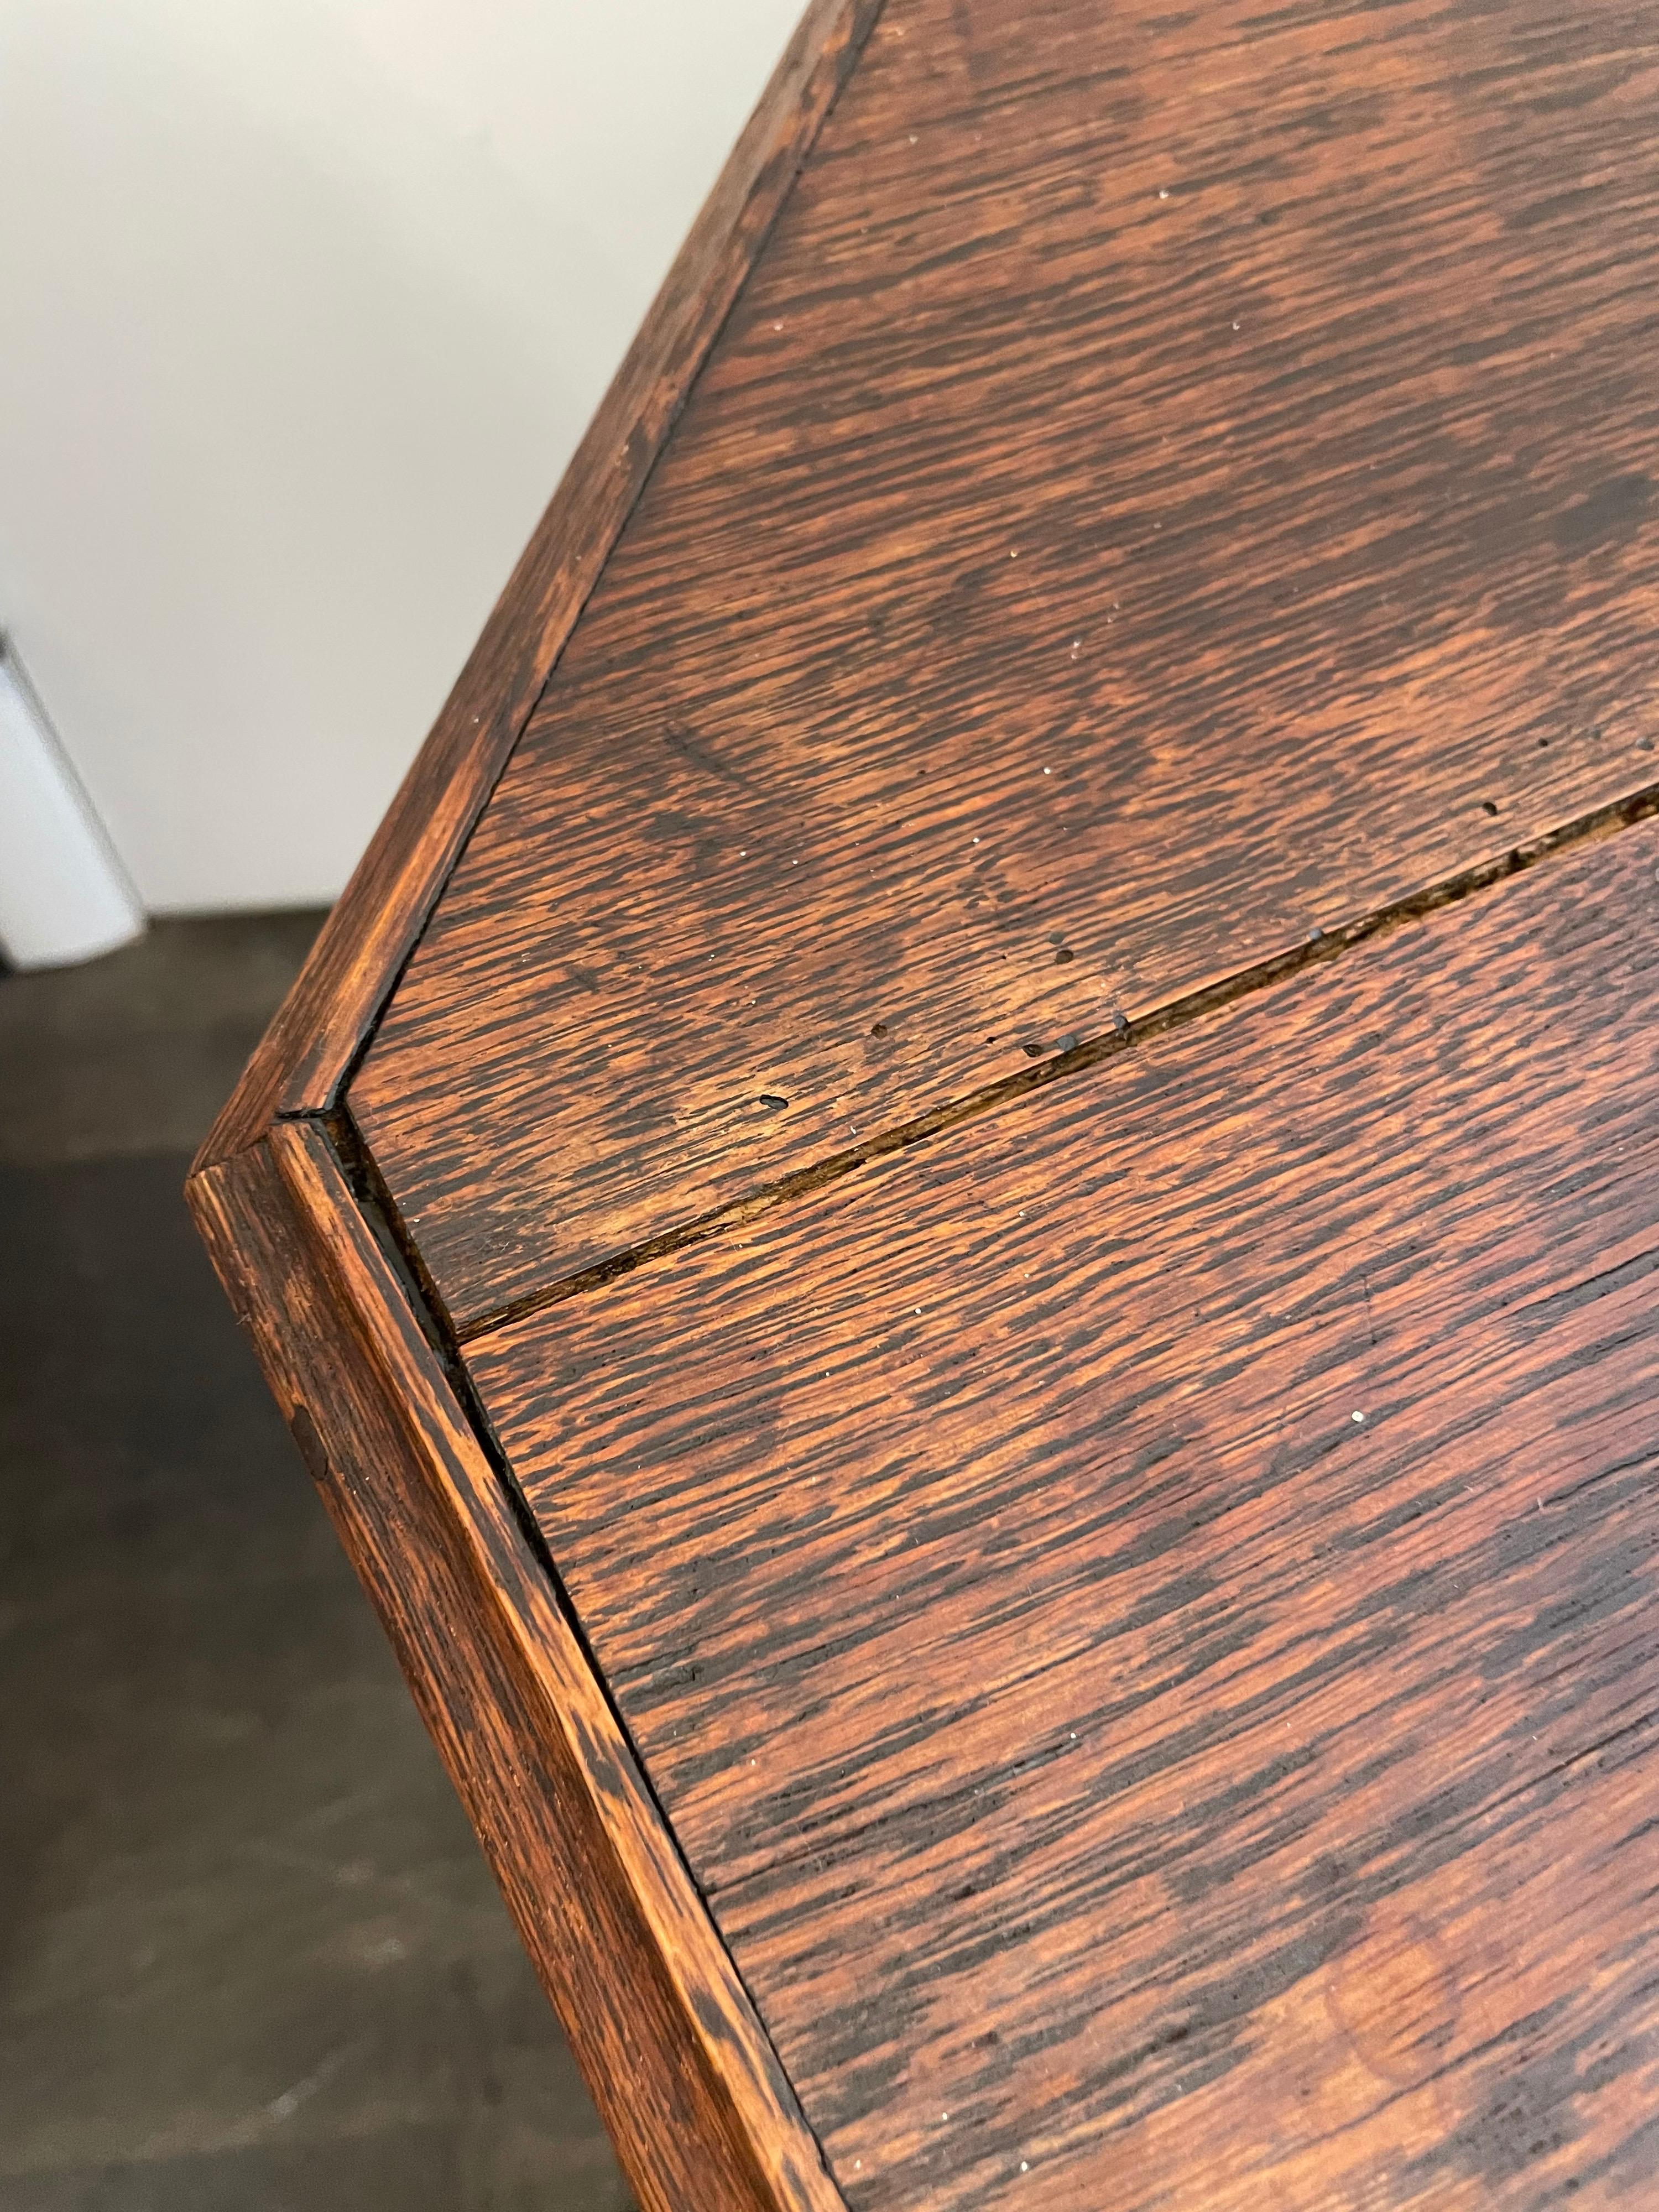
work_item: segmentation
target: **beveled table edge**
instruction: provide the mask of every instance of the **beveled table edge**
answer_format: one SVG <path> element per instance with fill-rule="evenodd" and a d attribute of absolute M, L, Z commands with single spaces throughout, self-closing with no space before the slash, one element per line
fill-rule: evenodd
<path fill-rule="evenodd" d="M 198 1171 L 255 1146 L 277 1116 L 328 1111 L 337 1101 L 481 812 L 520 738 L 714 343 L 880 12 L 883 0 L 811 0 L 690 231 L 435 722 L 313 945 L 308 959 L 195 1159 Z"/>
<path fill-rule="evenodd" d="M 381 1621 L 646 2212 L 844 2212 L 844 2201 L 650 1788 L 506 1476 L 481 1440 L 410 1297 L 356 1199 L 327 1128 L 315 1120 L 281 1123 L 248 1151 L 192 1175 L 187 1197 L 215 1266 Z"/>

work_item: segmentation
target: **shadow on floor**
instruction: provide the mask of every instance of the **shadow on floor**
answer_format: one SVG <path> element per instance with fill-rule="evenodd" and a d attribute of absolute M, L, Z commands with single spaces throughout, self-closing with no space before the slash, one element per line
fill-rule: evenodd
<path fill-rule="evenodd" d="M 23 2212 L 619 2212 L 629 2203 L 594 2114 L 375 1624 L 194 1241 L 179 1194 L 188 1147 L 222 1097 L 315 925 L 315 916 L 172 926 L 91 969 L 0 980 L 0 2209 Z"/>

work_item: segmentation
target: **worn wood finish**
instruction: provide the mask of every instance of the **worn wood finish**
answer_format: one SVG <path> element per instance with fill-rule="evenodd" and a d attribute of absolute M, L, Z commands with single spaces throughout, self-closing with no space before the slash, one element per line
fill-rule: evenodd
<path fill-rule="evenodd" d="M 1432 2212 L 1642 2203 L 1659 2191 L 1659 1823 L 1655 1823 L 1659 902 L 1655 628 L 1659 46 L 1633 0 L 1412 0 L 1163 13 L 1148 0 L 818 0 L 301 987 L 208 1145 L 191 1199 L 648 2206 L 660 2212 Z"/>
<path fill-rule="evenodd" d="M 853 65 L 881 0 L 810 0 L 801 23 L 693 228 L 416 762 L 325 927 L 295 987 L 201 1151 L 203 1165 L 255 1144 L 273 1115 L 329 1108 L 552 668 L 825 113 Z"/>
<path fill-rule="evenodd" d="M 466 1360 L 675 1830 L 854 2212 L 1040 2204 L 1045 2212 L 1343 2212 L 1649 2203 L 1659 2190 L 1659 828 L 1648 823 L 1567 854 L 787 1206 L 474 1343 Z"/>
<path fill-rule="evenodd" d="M 842 2202 L 641 1777 L 620 1727 L 477 1440 L 315 1124 L 288 1124 L 252 1151 L 195 1176 L 189 1193 L 198 1223 L 351 1557 L 381 1617 L 617 2143 L 641 2205 L 654 2212 L 835 2212 Z"/>
<path fill-rule="evenodd" d="M 1011 1070 L 1495 854 L 1653 778 L 1659 320 L 1650 276 L 1659 208 L 1659 72 L 1650 11 L 1629 0 L 1303 5 L 1170 12 L 1162 0 L 890 0 L 759 260 L 350 1087 L 351 1102 L 444 1298 L 464 1332 L 562 1278 L 1006 1076 Z"/>

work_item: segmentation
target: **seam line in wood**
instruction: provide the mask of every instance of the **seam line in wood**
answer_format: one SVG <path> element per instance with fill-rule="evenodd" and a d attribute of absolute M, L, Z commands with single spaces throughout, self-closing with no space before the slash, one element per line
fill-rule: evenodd
<path fill-rule="evenodd" d="M 640 1786 L 661 1820 L 663 1832 L 692 1892 L 709 1911 L 710 1926 L 736 1981 L 760 2019 L 758 2006 L 715 1922 L 707 1897 L 683 1846 L 550 1552 L 548 1540 L 518 1482 L 460 1353 L 454 1327 L 379 1170 L 349 1110 L 342 1106 L 327 1115 L 289 1117 L 307 1122 L 322 1136 L 369 1236 L 384 1257 L 421 1331 L 444 1370 L 445 1380 L 547 1585 L 552 1601 L 565 1621 L 620 1737 L 635 1761 Z M 822 2144 L 803 2112 L 800 2124 L 824 2156 Z"/>
<path fill-rule="evenodd" d="M 1659 811 L 1659 782 L 1594 810 L 1505 854 L 1352 919 L 1312 933 L 1305 941 L 1167 1002 L 1133 1023 L 1089 1039 L 1042 1063 L 814 1163 L 753 1192 L 483 1314 L 454 1332 L 457 1346 L 464 1346 L 570 1297 L 599 1288 L 642 1265 L 744 1224 L 785 1202 L 817 1191 L 877 1159 L 909 1148 L 1048 1085 L 1089 1070 L 1144 1040 L 1187 1024 L 1419 918 L 1486 890 L 1562 851 L 1616 833 Z"/>
<path fill-rule="evenodd" d="M 639 1830 L 635 1839 L 657 1863 L 647 1881 L 633 1883 L 635 1902 L 651 1929 L 659 1959 L 701 2032 L 707 2060 L 725 2080 L 734 2115 L 755 2124 L 744 2147 L 758 2161 L 780 2212 L 845 2212 L 822 2144 L 793 2094 L 780 2058 L 662 1807 L 537 1528 L 510 1478 L 504 1480 L 500 1449 L 471 1396 L 456 1398 L 449 1374 L 410 1364 L 419 1355 L 375 1316 L 374 1296 L 364 1294 L 377 1260 L 404 1297 L 440 1369 L 451 1365 L 430 1336 L 434 1322 L 386 1247 L 323 1116 L 294 1117 L 274 1132 L 277 1170 L 302 1213 L 321 1224 L 355 1216 L 364 1243 L 356 1254 L 324 1234 L 319 1246 L 332 1262 L 337 1290 L 357 1336 L 386 1380 L 431 1464 L 449 1484 L 465 1488 L 464 1471 L 449 1464 L 449 1454 L 469 1440 L 483 1462 L 469 1479 L 490 1483 L 526 1543 L 543 1596 L 571 1641 L 585 1691 L 598 1700 L 630 1764 L 627 1779 L 655 1834 Z M 503 1626 L 520 1647 L 529 1674 L 542 1678 L 564 1725 L 580 1735 L 586 1724 L 579 1711 L 564 1711 L 548 1635 L 519 1604 L 497 1569 L 490 1571 Z M 698 1991 L 717 2001 L 720 1981 L 727 1977 L 740 2007 L 706 2016 Z M 623 1787 L 617 1805 L 607 1807 L 602 1790 L 592 1793 L 596 1811 L 631 1828 Z M 462 1510 L 450 1517 L 459 1536 L 475 1547 L 487 1540 Z M 677 1963 L 676 1943 L 691 1948 L 689 1981 Z"/>
<path fill-rule="evenodd" d="M 384 1255 L 426 1340 L 445 1370 L 446 1380 L 494 1473 L 499 1486 L 568 1623 L 580 1644 L 617 1725 L 634 1748 L 624 1722 L 550 1551 L 545 1534 L 534 1516 L 462 1358 L 453 1323 L 375 1162 L 348 1109 L 342 1107 L 325 1116 L 303 1117 L 322 1130 L 371 1237 Z"/>

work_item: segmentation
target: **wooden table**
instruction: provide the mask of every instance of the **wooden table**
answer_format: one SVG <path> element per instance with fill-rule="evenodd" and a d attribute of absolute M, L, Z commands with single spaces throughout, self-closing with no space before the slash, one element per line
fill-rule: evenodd
<path fill-rule="evenodd" d="M 1161 0 L 818 0 L 738 148 L 402 793 L 195 1172 L 192 1202 L 648 2208 L 1279 2211 L 1659 2204 L 1659 53 L 1651 10 L 1621 0 L 1168 6 Z"/>

